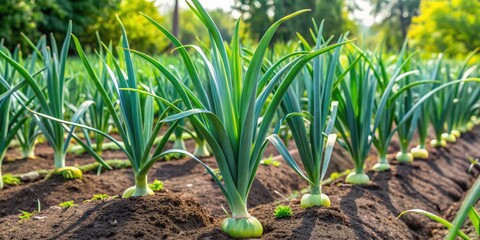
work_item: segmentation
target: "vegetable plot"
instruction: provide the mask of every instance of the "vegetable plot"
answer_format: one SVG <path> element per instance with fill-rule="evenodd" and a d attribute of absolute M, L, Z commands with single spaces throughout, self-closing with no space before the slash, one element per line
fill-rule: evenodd
<path fill-rule="evenodd" d="M 42 148 L 52 148 L 53 169 L 35 170 L 33 179 L 22 173 L 4 176 L 9 185 L 26 185 L 55 173 L 64 177 L 58 185 L 78 184 L 69 188 L 81 193 L 81 185 L 92 179 L 101 179 L 106 169 L 118 179 L 123 199 L 115 199 L 116 192 L 89 193 L 90 204 L 104 200 L 114 204 L 160 202 L 152 199 L 172 188 L 162 199 L 173 199 L 175 194 L 192 191 L 191 197 L 195 200 L 195 193 L 213 181 L 223 195 L 225 202 L 211 195 L 218 207 L 226 202 L 221 230 L 231 238 L 259 238 L 280 221 L 320 219 L 316 214 L 336 215 L 341 227 L 361 228 L 352 215 L 347 219 L 345 211 L 355 208 L 358 216 L 364 209 L 337 196 L 362 199 L 366 195 L 366 206 L 377 206 L 372 199 L 395 202 L 387 191 L 394 190 L 409 199 L 419 195 L 424 200 L 430 196 L 404 192 L 416 190 L 411 179 L 407 191 L 402 183 L 406 177 L 400 173 L 425 172 L 436 164 L 429 157 L 427 142 L 432 137 L 431 146 L 438 148 L 447 146 L 480 122 L 480 80 L 474 52 L 461 63 L 440 55 L 432 60 L 423 59 L 417 52 L 409 52 L 407 41 L 398 54 L 393 55 L 360 47 L 348 34 L 327 38 L 323 36 L 324 22 L 317 26 L 314 20 L 310 36 L 299 35 L 288 44 L 271 45 L 277 30 L 284 24 L 309 10 L 302 10 L 286 16 L 273 23 L 259 41 L 248 44 L 241 40 L 241 20 L 236 22 L 231 41 L 227 42 L 211 16 L 198 0 L 186 2 L 194 15 L 208 33 L 208 39 L 199 39 L 197 45 L 184 45 L 181 40 L 151 17 L 143 15 L 156 29 L 170 41 L 174 52 L 173 56 L 153 55 L 132 49 L 127 31 L 118 17 L 120 40 L 107 44 L 98 39 L 100 48 L 90 52 L 72 32 L 73 25 L 69 24 L 61 49 L 57 48 L 55 38 L 42 36 L 36 44 L 26 38 L 32 53 L 24 58 L 19 47 L 12 52 L 2 47 L 0 53 L 0 168 L 7 155 L 17 152 L 25 158 L 35 158 L 35 143 L 43 140 Z M 277 170 L 290 181 L 262 185 L 262 191 L 275 193 L 275 209 L 266 214 L 249 211 L 248 199 L 257 178 L 258 171 L 269 172 L 276 177 Z M 467 214 L 476 227 L 479 220 L 477 212 L 471 208 L 478 200 L 477 182 L 451 225 L 439 215 L 416 209 L 408 211 L 423 214 L 446 225 L 451 231 L 449 237 L 458 235 L 466 239 L 460 228 Z M 329 170 L 334 152 L 344 150 L 354 169 Z M 80 199 L 62 199 L 64 211 L 83 206 Z M 81 163 L 80 150 L 91 156 L 87 164 L 80 166 L 66 161 L 67 154 Z M 157 162 L 173 154 L 184 162 L 168 164 Z M 461 170 L 450 171 L 437 167 L 435 176 L 459 174 Z M 453 181 L 463 189 L 469 182 L 442 179 L 437 187 Z M 118 178 L 119 168 L 132 168 L 131 175 Z M 219 222 L 211 217 L 201 218 L 206 228 Z M 165 222 L 157 222 L 143 211 L 143 218 L 167 229 Z M 112 153 L 120 152 L 125 159 L 104 160 Z M 205 206 L 174 200 L 195 210 Z M 201 171 L 203 175 L 191 183 L 185 180 Z M 173 189 L 169 178 L 177 178 L 184 177 Z M 22 209 L 29 219 L 36 216 L 31 209 Z M 390 160 L 392 145 L 395 149 L 397 163 Z M 460 198 L 455 189 L 444 198 Z M 299 189 L 288 189 L 286 193 L 276 190 L 290 188 L 293 180 Z M 395 178 L 395 189 L 384 182 Z M 263 222 L 268 214 L 275 222 Z M 5 188 L 0 170 L 0 189 Z M 290 200 L 299 196 L 299 206 Z M 149 184 L 152 174 L 159 179 Z M 472 160 L 471 171 L 479 164 Z M 323 209 L 339 203 L 339 208 Z M 87 180 L 68 180 L 80 178 L 86 174 Z M 421 179 L 427 186 L 430 179 Z M 109 184 L 105 191 L 113 191 Z M 180 232 L 186 229 L 173 227 Z M 435 136 L 428 136 L 431 129 Z"/>

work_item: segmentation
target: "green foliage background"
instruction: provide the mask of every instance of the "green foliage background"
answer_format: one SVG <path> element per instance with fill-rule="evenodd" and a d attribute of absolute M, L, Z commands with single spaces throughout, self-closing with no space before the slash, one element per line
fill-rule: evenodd
<path fill-rule="evenodd" d="M 451 57 L 462 56 L 480 46 L 480 0 L 366 0 L 371 6 L 371 14 L 376 20 L 375 24 L 369 27 L 363 26 L 352 19 L 352 14 L 360 10 L 357 0 L 235 0 L 231 10 L 242 18 L 241 37 L 244 42 L 259 38 L 273 22 L 288 14 L 301 9 L 311 9 L 312 11 L 290 21 L 281 26 L 275 36 L 274 42 L 283 42 L 296 41 L 297 33 L 309 37 L 313 19 L 318 23 L 325 19 L 325 36 L 333 35 L 337 37 L 348 30 L 351 37 L 356 37 L 371 47 L 383 46 L 387 50 L 395 51 L 400 48 L 405 38 L 409 38 L 411 45 L 419 49 L 426 55 L 442 52 Z M 141 51 L 152 53 L 162 53 L 171 47 L 165 37 L 157 31 L 139 12 L 143 12 L 168 28 L 172 26 L 172 12 L 171 5 L 163 6 L 160 1 L 149 0 L 0 0 L 0 38 L 5 46 L 12 49 L 19 43 L 27 46 L 20 33 L 25 33 L 30 39 L 38 39 L 41 35 L 51 33 L 61 42 L 69 20 L 73 21 L 73 32 L 90 52 L 98 46 L 96 35 L 97 30 L 103 41 L 118 43 L 120 34 L 120 27 L 116 18 L 116 14 L 121 18 L 129 35 L 131 47 Z M 180 20 L 179 37 L 184 44 L 196 44 L 198 38 L 208 45 L 208 38 L 200 21 L 196 20 L 194 15 L 189 9 L 181 9 L 179 16 Z M 230 41 L 236 19 L 227 11 L 219 9 L 209 11 L 217 23 L 225 40 Z"/>

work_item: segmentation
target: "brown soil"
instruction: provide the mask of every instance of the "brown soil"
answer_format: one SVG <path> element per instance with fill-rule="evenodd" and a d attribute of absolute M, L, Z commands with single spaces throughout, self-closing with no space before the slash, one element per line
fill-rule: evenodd
<path fill-rule="evenodd" d="M 284 162 L 280 167 L 260 166 L 249 200 L 252 214 L 260 220 L 264 227 L 264 239 L 442 239 L 437 225 L 421 215 L 406 215 L 400 219 L 396 219 L 399 213 L 407 209 L 418 208 L 444 216 L 461 200 L 477 173 L 469 175 L 466 171 L 470 163 L 466 159 L 466 152 L 474 157 L 480 157 L 479 140 L 480 128 L 476 128 L 472 133 L 464 135 L 447 149 L 432 149 L 430 160 L 417 160 L 409 165 L 400 165 L 393 161 L 392 171 L 381 173 L 368 172 L 373 183 L 363 186 L 351 186 L 338 181 L 324 188 L 324 192 L 331 197 L 332 208 L 299 209 L 298 200 L 289 202 L 295 212 L 291 218 L 278 220 L 273 218 L 273 210 L 282 198 L 276 191 L 285 196 L 306 186 Z M 127 239 L 141 238 L 150 239 L 166 238 L 171 239 L 223 239 L 227 237 L 219 230 L 221 219 L 225 217 L 221 206 L 226 206 L 220 191 L 198 163 L 187 159 L 154 164 L 148 179 L 161 179 L 170 194 L 162 194 L 152 197 L 129 200 L 115 199 L 100 203 L 88 203 L 66 210 L 51 208 L 37 215 L 46 218 L 18 223 L 18 209 L 33 211 L 39 198 L 44 210 L 66 200 L 74 200 L 77 204 L 96 193 L 119 195 L 134 182 L 130 169 L 110 171 L 100 175 L 86 174 L 82 180 L 66 181 L 55 177 L 6 189 L 0 193 L 0 216 L 7 216 L 0 219 L 0 238 L 42 238 L 46 237 L 82 239 L 104 238 Z M 351 167 L 346 154 L 337 147 L 333 159 L 332 169 L 338 171 Z M 373 153 L 367 165 L 372 165 L 376 160 Z M 214 159 L 207 157 L 206 162 L 214 166 Z M 122 227 L 110 226 L 115 219 Z M 28 229 L 28 233 L 19 233 L 19 229 Z M 276 152 L 270 147 L 266 155 Z M 179 201 L 185 204 L 180 207 L 174 203 Z M 398 145 L 392 144 L 392 154 Z M 184 219 L 185 214 L 196 215 Z M 183 220 L 192 220 L 182 226 Z M 166 223 L 156 225 L 155 222 Z"/>
<path fill-rule="evenodd" d="M 59 178 L 51 178 L 17 186 L 7 186 L 0 194 L 0 217 L 12 214 L 18 214 L 20 210 L 32 211 L 36 209 L 38 199 L 43 207 L 47 208 L 65 201 L 73 200 L 79 202 L 89 199 L 95 194 L 102 193 L 110 195 L 121 195 L 125 189 L 134 184 L 133 172 L 130 168 L 112 171 L 107 171 L 98 176 L 94 174 L 85 174 L 83 179 L 70 181 Z M 202 166 L 192 159 L 182 159 L 165 162 L 159 162 L 154 165 L 149 172 L 149 180 L 160 179 L 168 191 L 178 193 L 188 199 L 194 199 L 211 211 L 214 216 L 221 216 L 225 214 L 222 207 L 227 207 L 221 192 Z M 290 194 L 307 186 L 286 163 L 283 163 L 278 167 L 260 165 L 257 177 L 253 184 L 248 204 L 249 208 L 272 202 Z M 2 172 L 16 174 L 41 169 L 51 169 L 53 164 L 53 153 L 47 144 L 41 144 L 36 149 L 37 156 L 45 156 L 34 159 L 17 160 L 4 164 Z M 349 162 L 346 153 L 339 151 L 334 154 L 335 161 L 330 167 L 329 173 L 336 171 L 341 171 L 352 167 L 352 163 Z M 67 165 L 80 165 L 96 161 L 87 154 L 76 156 L 68 154 L 67 159 Z M 105 151 L 104 155 L 105 159 L 124 158 L 123 152 Z M 265 153 L 265 157 L 278 154 L 273 146 L 269 146 Z M 212 167 L 216 166 L 214 158 L 210 157 L 202 160 Z M 186 141 L 187 149 L 193 150 L 195 145 L 193 141 Z M 10 151 L 8 155 L 12 156 L 16 152 Z M 295 149 L 293 142 L 289 148 Z M 284 161 L 279 157 L 274 157 L 280 161 Z M 299 155 L 294 152 L 293 156 Z"/>
<path fill-rule="evenodd" d="M 1 237 L 7 239 L 32 239 L 32 235 L 36 239 L 99 239 L 104 238 L 127 239 L 167 239 L 179 234 L 193 232 L 200 228 L 216 224 L 215 219 L 211 217 L 196 203 L 190 200 L 185 200 L 171 194 L 161 194 L 142 198 L 114 199 L 86 203 L 66 209 L 58 207 L 52 208 L 35 216 L 35 220 L 20 222 L 14 217 L 8 217 L 0 220 L 0 232 L 4 233 Z M 28 227 L 33 223 L 41 223 L 44 227 L 40 229 Z M 48 227 L 50 231 L 42 231 Z"/>

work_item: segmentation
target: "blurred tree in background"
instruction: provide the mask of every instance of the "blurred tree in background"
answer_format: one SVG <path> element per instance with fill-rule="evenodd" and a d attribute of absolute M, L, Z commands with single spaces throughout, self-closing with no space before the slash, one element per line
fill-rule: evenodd
<path fill-rule="evenodd" d="M 28 0 L 24 1 L 8 0 L 0 0 L 0 38 L 3 38 L 6 46 L 12 47 L 21 42 L 21 38 L 20 32 L 24 32 L 29 36 L 33 38 L 39 37 L 40 33 L 38 30 L 39 24 L 44 20 L 44 15 L 41 9 L 46 8 L 50 9 L 53 11 L 59 11 L 59 10 L 54 2 L 46 0 Z"/>
<path fill-rule="evenodd" d="M 45 34 L 53 33 L 59 41 L 62 40 L 63 36 L 66 32 L 69 20 L 73 20 L 74 32 L 87 45 L 95 42 L 94 33 L 95 29 L 91 27 L 100 20 L 112 16 L 118 8 L 120 0 L 84 0 L 80 1 L 72 0 L 0 0 L 0 37 L 5 39 L 5 46 L 12 48 L 17 44 L 24 42 L 20 34 L 22 32 L 32 39 L 37 39 L 40 35 Z"/>
<path fill-rule="evenodd" d="M 273 1 L 271 0 L 235 0 L 234 4 L 233 9 L 237 11 L 241 14 L 242 19 L 245 23 L 249 25 L 249 30 L 250 34 L 253 38 L 257 39 L 262 36 L 268 28 L 272 24 L 273 20 L 273 11 L 272 13 Z"/>
<path fill-rule="evenodd" d="M 139 13 L 141 12 L 152 18 L 161 24 L 165 24 L 167 20 L 164 16 L 161 16 L 154 1 L 142 0 L 122 0 L 116 13 L 122 22 L 126 30 L 131 48 L 147 52 L 159 52 L 164 50 L 169 44 L 169 42 L 165 36 L 152 24 L 143 16 Z M 112 41 L 117 44 L 121 34 L 120 24 L 113 13 L 109 18 L 101 18 L 91 27 L 100 33 L 101 39 L 105 42 Z M 95 36 L 94 34 L 90 36 Z"/>
<path fill-rule="evenodd" d="M 333 35 L 338 36 L 348 30 L 354 30 L 355 24 L 348 17 L 348 10 L 344 0 L 291 0 L 287 1 L 283 0 L 236 0 L 233 8 L 240 12 L 243 20 L 249 24 L 251 34 L 255 39 L 263 35 L 272 23 L 289 14 L 304 9 L 311 9 L 311 11 L 300 16 L 289 20 L 280 26 L 275 36 L 275 40 L 284 41 L 288 41 L 292 39 L 296 39 L 297 32 L 304 36 L 309 35 L 312 27 L 312 18 L 319 24 L 324 18 L 326 22 L 324 29 L 325 36 L 329 36 Z"/>
<path fill-rule="evenodd" d="M 318 25 L 323 20 L 325 20 L 324 31 L 325 36 L 329 36 L 333 35 L 338 37 L 340 35 L 351 29 L 347 29 L 347 22 L 349 22 L 343 0 L 304 1 L 300 0 L 284 1 L 278 0 L 274 2 L 273 8 L 275 21 L 293 12 L 305 9 L 310 9 L 311 11 L 291 20 L 286 22 L 280 26 L 276 36 L 277 36 L 276 40 L 287 41 L 296 38 L 296 34 L 297 32 L 306 37 L 310 35 L 310 28 L 313 28 L 312 19 L 314 19 Z"/>
<path fill-rule="evenodd" d="M 476 0 L 444 0 L 440 1 L 422 1 L 420 8 L 420 15 L 414 18 L 409 34 L 412 44 L 429 52 L 444 52 L 451 56 L 461 55 L 480 47 L 480 1 Z"/>
<path fill-rule="evenodd" d="M 279 27 L 274 40 L 278 42 L 296 41 L 298 32 L 309 40 L 310 30 L 313 26 L 312 17 L 318 25 L 325 18 L 324 36 L 339 35 L 349 31 L 359 38 L 366 37 L 359 43 L 374 47 L 384 43 L 386 50 L 398 50 L 407 36 L 411 39 L 411 43 L 425 52 L 445 52 L 450 55 L 464 54 L 480 46 L 480 0 L 294 0 L 234 0 L 231 10 L 218 9 L 209 11 L 226 41 L 231 39 L 236 20 L 233 16 L 240 16 L 243 22 L 241 26 L 241 37 L 243 42 L 259 39 L 273 22 L 289 14 L 302 9 L 313 10 L 286 22 Z M 171 48 L 165 36 L 144 18 L 139 12 L 145 13 L 173 32 L 185 44 L 198 44 L 198 38 L 206 45 L 209 41 L 207 32 L 192 11 L 178 6 L 185 0 L 0 0 L 0 37 L 6 47 L 12 48 L 21 42 L 27 48 L 20 33 L 22 32 L 35 41 L 43 34 L 53 33 L 58 41 L 62 41 L 69 20 L 73 20 L 73 32 L 81 41 L 87 51 L 98 48 L 96 36 L 97 30 L 104 42 L 113 41 L 115 45 L 120 39 L 120 26 L 115 15 L 120 17 L 127 31 L 132 48 L 150 53 L 161 53 Z M 368 19 L 371 24 L 359 25 L 352 18 L 358 21 Z"/>
<path fill-rule="evenodd" d="M 379 38 L 383 40 L 387 50 L 396 50 L 400 49 L 404 41 L 407 36 L 408 30 L 412 22 L 412 18 L 418 15 L 420 0 L 370 0 L 373 7 L 373 15 L 380 18 L 380 22 L 374 26 L 379 32 Z"/>
<path fill-rule="evenodd" d="M 146 52 L 162 52 L 170 45 L 166 37 L 138 12 L 144 13 L 163 25 L 168 27 L 173 25 L 172 15 L 174 15 L 172 11 L 162 15 L 156 2 L 152 0 L 30 0 L 0 0 L 0 38 L 4 41 L 4 45 L 9 48 L 14 48 L 19 42 L 27 49 L 26 43 L 20 34 L 24 33 L 35 42 L 41 35 L 53 33 L 58 41 L 62 41 L 68 25 L 69 20 L 73 20 L 73 32 L 80 40 L 87 51 L 92 51 L 93 48 L 98 48 L 96 34 L 97 30 L 102 40 L 107 43 L 112 40 L 115 44 L 119 41 L 121 32 L 116 16 L 118 15 L 127 31 L 131 47 Z M 199 38 L 208 40 L 206 32 L 201 24 L 190 10 L 181 8 L 179 16 L 178 34 L 183 43 L 194 43 Z M 219 9 L 211 11 L 212 18 L 219 24 L 219 29 L 226 40 L 230 39 L 236 22 L 230 14 Z"/>
<path fill-rule="evenodd" d="M 84 44 L 88 46 L 96 43 L 95 34 L 96 28 L 94 27 L 96 23 L 115 15 L 115 13 L 118 9 L 120 0 L 55 0 L 42 0 L 46 2 L 50 2 L 50 4 L 40 6 L 40 10 L 43 14 L 43 19 L 38 24 L 38 32 L 45 34 L 53 33 L 58 41 L 63 41 L 64 34 L 67 30 L 69 20 L 72 20 L 74 32 L 73 32 Z"/>

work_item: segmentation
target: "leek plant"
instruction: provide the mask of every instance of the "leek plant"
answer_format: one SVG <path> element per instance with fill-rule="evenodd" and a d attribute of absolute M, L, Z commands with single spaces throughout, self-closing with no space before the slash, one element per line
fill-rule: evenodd
<path fill-rule="evenodd" d="M 389 137 L 393 130 L 393 124 L 395 117 L 396 105 L 394 100 L 390 99 L 388 100 L 383 112 L 378 112 L 381 116 L 378 124 L 377 131 L 373 139 L 373 144 L 376 149 L 378 158 L 378 162 L 373 166 L 372 170 L 379 172 L 381 171 L 385 171 L 390 169 L 390 164 L 387 158 L 387 153 L 389 145 L 390 147 L 391 140 Z M 389 84 L 389 82 L 394 80 L 388 74 L 389 70 L 384 62 L 381 51 L 376 58 L 378 62 L 376 66 L 379 77 L 377 80 L 378 86 L 377 92 L 381 93 L 385 92 Z M 375 108 L 379 107 L 381 98 L 376 98 L 375 104 Z"/>
<path fill-rule="evenodd" d="M 302 106 L 301 99 L 291 85 L 282 102 L 281 107 L 283 111 L 287 115 L 285 119 L 290 129 L 299 152 L 305 173 L 300 168 L 278 135 L 274 134 L 267 138 L 277 149 L 288 164 L 300 176 L 309 183 L 309 193 L 303 195 L 300 204 L 302 208 L 307 208 L 315 206 L 322 206 L 329 207 L 331 203 L 329 197 L 321 192 L 322 180 L 325 176 L 331 156 L 336 140 L 336 134 L 331 134 L 333 129 L 336 116 L 337 106 L 337 102 L 332 102 L 331 97 L 334 83 L 337 77 L 335 72 L 339 63 L 340 51 L 340 47 L 330 54 L 324 54 L 315 58 L 310 69 L 306 67 L 308 73 L 300 77 L 306 80 L 308 104 L 307 113 L 302 113 Z M 315 50 L 321 49 L 328 45 L 319 33 L 316 40 L 316 45 Z M 310 127 L 307 129 L 305 122 L 304 115 L 310 122 Z M 318 32 L 321 33 L 323 28 L 323 22 Z M 279 130 L 281 125 L 277 125 L 276 133 Z M 308 45 L 303 45 L 306 49 L 310 50 Z M 343 38 L 340 38 L 338 42 L 344 42 Z M 304 91 L 299 91 L 302 96 Z"/>
<path fill-rule="evenodd" d="M 351 67 L 347 68 L 345 79 L 340 82 L 338 88 L 334 90 L 333 99 L 339 102 L 337 117 L 338 120 L 335 125 L 338 132 L 342 138 L 341 144 L 349 153 L 355 165 L 355 171 L 350 173 L 346 179 L 346 183 L 359 184 L 366 184 L 370 181 L 368 176 L 364 171 L 364 164 L 375 138 L 378 127 L 382 121 L 383 113 L 388 110 L 389 101 L 394 101 L 397 95 L 391 95 L 392 90 L 396 83 L 412 73 L 408 72 L 401 74 L 403 67 L 414 54 L 404 58 L 406 49 L 406 41 L 399 55 L 395 69 L 388 81 L 379 81 L 382 77 L 375 68 L 374 64 L 371 60 L 371 57 L 354 45 L 352 45 L 359 54 L 357 58 L 354 53 L 349 53 L 347 57 Z M 381 93 L 378 103 L 376 103 L 377 94 L 377 83 L 384 89 Z M 392 137 L 396 130 L 394 128 L 385 138 L 385 142 L 390 142 Z"/>
<path fill-rule="evenodd" d="M 83 119 L 85 124 L 103 132 L 108 133 L 111 129 L 111 114 L 106 105 L 105 101 L 95 85 L 92 82 L 87 80 L 82 84 L 85 84 L 87 89 L 86 94 L 88 99 L 92 99 L 94 102 L 94 106 L 89 108 Z M 96 68 L 100 71 L 98 77 L 107 93 L 113 93 L 112 85 L 108 77 L 108 70 L 101 61 L 104 60 L 107 64 L 112 61 L 110 57 L 103 49 L 100 38 L 96 35 L 100 46 L 98 53 L 99 57 Z M 92 143 L 90 139 L 90 135 L 87 130 L 83 128 L 86 142 L 89 148 L 93 148 L 98 155 L 102 156 L 105 139 L 104 135 L 97 132 L 93 132 L 94 136 L 95 144 Z M 108 48 L 112 49 L 111 43 Z"/>
<path fill-rule="evenodd" d="M 373 70 L 366 60 L 367 56 L 360 51 L 361 59 L 357 60 L 358 57 L 350 51 L 347 56 L 349 64 L 354 66 L 348 70 L 348 73 L 344 80 L 340 82 L 338 87 L 334 90 L 333 97 L 339 104 L 338 106 L 337 119 L 335 126 L 342 139 L 342 145 L 351 156 L 355 166 L 355 170 L 347 176 L 346 182 L 354 184 L 367 184 L 370 180 L 364 171 L 364 163 L 373 142 L 375 129 L 372 129 L 373 124 L 374 108 L 377 86 L 377 82 Z"/>
<path fill-rule="evenodd" d="M 178 99 L 178 93 L 174 87 L 170 85 L 166 79 L 162 77 L 154 77 L 157 81 L 156 93 L 161 96 L 168 100 L 173 101 Z M 178 123 L 177 127 L 174 131 L 173 135 L 175 136 L 173 147 L 171 147 L 175 149 L 186 150 L 185 141 L 184 143 L 183 134 L 185 127 L 185 120 L 181 119 Z M 180 76 L 179 71 L 174 66 L 170 65 L 170 71 L 174 73 L 176 76 Z M 157 103 L 160 107 L 160 111 L 167 109 L 168 105 L 163 104 L 161 101 L 157 100 Z"/>
<path fill-rule="evenodd" d="M 79 124 L 69 123 L 103 135 L 113 142 L 124 152 L 131 163 L 135 178 L 135 185 L 125 190 L 122 196 L 124 198 L 132 196 L 144 196 L 153 194 L 153 191 L 148 187 L 147 174 L 149 170 L 155 162 L 169 153 L 167 152 L 162 152 L 164 147 L 177 125 L 176 123 L 172 124 L 158 144 L 154 147 L 155 138 L 159 133 L 163 125 L 162 121 L 170 109 L 176 107 L 164 100 L 162 100 L 171 107 L 160 113 L 156 121 L 154 111 L 154 101 L 152 97 L 148 97 L 141 101 L 138 93 L 134 91 L 124 91 L 120 89 L 136 89 L 140 86 L 137 81 L 136 70 L 129 48 L 127 34 L 120 20 L 119 20 L 122 31 L 122 59 L 118 59 L 113 56 L 111 51 L 106 47 L 105 48 L 112 61 L 113 69 L 106 63 L 105 59 L 102 60 L 105 68 L 113 82 L 114 93 L 108 91 L 109 89 L 95 71 L 92 65 L 86 56 L 80 43 L 76 37 L 73 37 L 77 51 L 87 71 L 89 76 L 102 98 L 104 103 L 110 114 L 114 124 L 123 142 L 123 145 L 106 133 L 94 128 Z M 126 71 L 120 66 L 123 61 L 126 67 Z M 117 99 L 114 96 L 118 97 L 119 107 L 116 106 Z"/>
<path fill-rule="evenodd" d="M 451 112 L 453 101 L 453 92 L 446 89 L 444 89 L 436 93 L 430 101 L 431 101 L 430 115 L 431 123 L 435 132 L 435 135 L 431 142 L 432 147 L 446 147 L 447 143 L 446 138 L 450 141 L 454 141 L 453 137 L 449 134 L 443 134 L 446 132 L 447 116 L 453 113 Z M 443 62 L 443 55 L 439 55 L 436 61 L 439 68 L 437 74 L 436 79 L 442 82 L 435 84 L 431 87 L 435 88 L 443 84 L 452 81 L 449 68 L 445 67 L 442 70 Z"/>
<path fill-rule="evenodd" d="M 397 126 L 396 131 L 399 138 L 400 151 L 396 155 L 396 160 L 402 163 L 408 163 L 413 162 L 414 158 L 413 154 L 409 152 L 409 146 L 414 134 L 420 113 L 421 109 L 417 109 L 414 115 L 405 119 L 403 118 L 409 110 L 413 108 L 414 104 L 414 91 L 411 84 L 422 84 L 428 83 L 425 81 L 416 81 L 412 82 L 411 76 L 407 76 L 404 81 L 400 81 L 399 84 L 400 91 L 398 92 L 399 96 L 397 101 L 395 101 L 396 105 L 395 118 L 395 122 Z M 404 120 L 404 124 L 398 124 L 403 120 Z M 399 92 L 403 90 L 403 92 Z"/>
<path fill-rule="evenodd" d="M 18 140 L 22 153 L 22 158 L 27 159 L 36 159 L 34 152 L 38 137 L 41 133 L 36 122 L 32 117 L 28 117 L 26 121 L 21 125 L 16 134 L 16 139 Z M 25 87 L 17 91 L 15 95 L 20 100 L 13 102 L 15 108 L 24 108 L 20 102 L 24 103 L 28 103 L 28 106 L 33 109 L 38 109 L 34 101 L 35 95 L 31 89 Z M 35 64 L 37 60 L 37 54 L 36 52 L 32 54 L 27 65 L 26 64 L 26 69 L 32 74 L 35 70 Z"/>
<path fill-rule="evenodd" d="M 41 47 L 35 50 L 41 52 L 45 69 L 42 73 L 42 77 L 46 82 L 46 91 L 41 83 L 19 63 L 4 53 L 0 51 L 0 57 L 4 58 L 25 80 L 25 81 L 35 94 L 35 100 L 38 104 L 40 112 L 58 119 L 64 120 L 65 101 L 64 103 L 65 68 L 70 44 L 72 26 L 70 22 L 67 32 L 61 51 L 59 52 L 53 35 L 51 35 L 51 48 L 46 46 L 46 40 L 43 36 L 39 43 Z M 44 136 L 54 151 L 54 166 L 57 172 L 73 178 L 81 178 L 82 173 L 78 168 L 65 166 L 65 159 L 68 146 L 72 137 L 70 133 L 66 140 L 64 136 L 66 130 L 62 124 L 47 118 L 41 118 L 37 115 L 32 115 L 33 118 Z M 77 122 L 92 102 L 84 101 L 72 118 L 72 122 Z"/>
<path fill-rule="evenodd" d="M 35 152 L 35 147 L 37 143 L 38 135 L 39 137 L 40 132 L 36 123 L 33 118 L 29 117 L 22 125 L 18 130 L 16 134 L 16 138 L 19 142 L 22 153 L 22 158 L 27 159 L 36 159 Z M 20 103 L 15 104 L 17 108 L 23 108 Z M 34 106 L 31 108 L 35 108 Z M 28 100 L 29 99 L 23 99 Z"/>
<path fill-rule="evenodd" d="M 412 148 L 410 152 L 414 158 L 424 159 L 428 159 L 429 153 L 426 147 L 427 146 L 426 141 L 427 140 L 429 127 L 431 123 L 431 116 L 432 100 L 428 98 L 422 105 L 419 110 L 417 122 L 417 131 L 418 135 L 419 143 L 416 147 Z M 438 59 L 430 64 L 426 65 L 419 64 L 416 68 L 419 72 L 420 77 L 419 81 L 432 81 L 439 78 L 439 74 L 442 60 Z M 434 86 L 430 83 L 428 84 L 423 84 L 415 89 L 415 95 L 420 98 L 428 93 Z"/>
<path fill-rule="evenodd" d="M 266 50 L 276 30 L 281 23 L 306 11 L 300 11 L 287 16 L 274 23 L 267 31 L 257 46 L 250 61 L 246 63 L 242 60 L 239 38 L 239 22 L 237 22 L 230 46 L 226 46 L 216 25 L 198 0 L 192 0 L 192 3 L 187 2 L 192 10 L 207 28 L 210 36 L 210 51 L 208 57 L 200 48 L 192 46 L 200 56 L 208 70 L 207 85 L 211 88 L 205 89 L 200 79 L 197 69 L 184 45 L 167 30 L 152 19 L 146 17 L 173 42 L 182 58 L 194 87 L 195 93 L 187 87 L 165 67 L 154 58 L 139 52 L 135 52 L 159 69 L 175 87 L 188 110 L 168 117 L 162 121 L 169 122 L 188 117 L 193 125 L 198 129 L 198 133 L 203 135 L 210 146 L 223 179 L 223 183 L 218 179 L 213 170 L 203 163 L 208 172 L 220 188 L 226 199 L 232 216 L 223 221 L 222 230 L 230 236 L 236 238 L 246 238 L 261 237 L 263 230 L 261 223 L 255 218 L 250 215 L 247 209 L 247 199 L 261 159 L 267 144 L 266 137 L 275 113 L 289 86 L 295 77 L 311 59 L 344 43 L 336 44 L 308 53 L 298 53 L 295 59 L 288 65 L 276 73 L 277 67 L 281 64 L 281 60 L 262 73 L 262 67 Z M 271 101 L 265 111 L 261 111 L 265 104 L 266 96 L 273 94 Z M 189 153 L 179 150 L 171 150 L 189 155 L 200 162 L 201 161 Z"/>
<path fill-rule="evenodd" d="M 38 126 L 33 118 L 29 117 L 22 125 L 19 129 L 16 134 L 16 139 L 17 139 L 22 152 L 22 159 L 34 159 L 35 157 L 34 152 L 38 137 L 40 133 Z M 13 101 L 13 107 L 19 108 L 23 108 L 22 103 L 28 103 L 29 107 L 34 109 L 38 108 L 33 100 L 35 95 L 31 88 L 24 87 L 20 89 L 16 92 L 15 97 L 20 99 L 17 101 Z M 28 72 L 33 73 L 35 70 L 36 65 L 39 55 L 39 51 L 34 51 L 29 58 L 29 59 L 24 65 Z M 29 45 L 37 49 L 41 47 L 41 40 L 35 45 L 26 35 L 22 34 L 22 35 Z M 20 59 L 14 59 L 18 61 Z"/>

